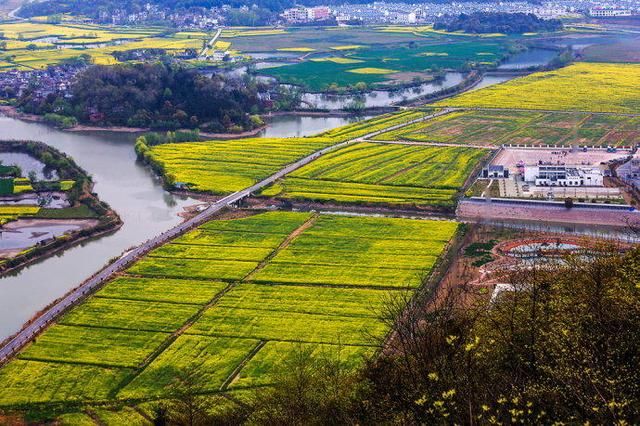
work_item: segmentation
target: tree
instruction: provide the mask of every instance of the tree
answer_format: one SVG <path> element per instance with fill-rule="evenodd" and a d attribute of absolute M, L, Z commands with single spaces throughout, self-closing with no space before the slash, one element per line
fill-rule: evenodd
<path fill-rule="evenodd" d="M 572 198 L 568 197 L 564 199 L 564 204 L 567 209 L 569 209 L 573 208 L 574 204 L 574 200 Z"/>

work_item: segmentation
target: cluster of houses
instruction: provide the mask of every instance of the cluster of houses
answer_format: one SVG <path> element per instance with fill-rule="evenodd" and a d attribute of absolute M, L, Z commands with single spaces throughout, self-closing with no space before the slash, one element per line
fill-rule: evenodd
<path fill-rule="evenodd" d="M 544 19 L 551 19 L 574 15 L 589 15 L 595 17 L 631 16 L 640 13 L 640 0 L 620 0 L 613 3 L 608 1 L 594 0 L 558 0 L 554 1 L 531 2 L 523 1 L 489 2 L 478 1 L 411 3 L 379 2 L 356 4 L 345 4 L 329 8 L 301 8 L 289 9 L 283 16 L 287 22 L 309 22 L 314 20 L 308 12 L 312 9 L 322 9 L 323 15 L 327 12 L 336 18 L 339 23 L 357 21 L 367 24 L 412 24 L 431 23 L 442 16 L 449 15 L 455 16 L 463 13 L 486 12 L 521 13 L 532 14 Z"/>
<path fill-rule="evenodd" d="M 182 28 L 203 29 L 210 29 L 215 28 L 221 24 L 224 20 L 225 8 L 193 8 L 186 10 L 174 11 L 168 8 L 159 7 L 158 5 L 147 3 L 142 10 L 138 10 L 134 11 L 123 8 L 110 11 L 101 11 L 98 16 L 98 22 L 119 25 L 136 25 L 157 23 L 161 22 L 164 24 L 169 23 L 176 27 Z"/>
<path fill-rule="evenodd" d="M 76 76 L 84 67 L 79 65 L 76 66 L 68 65 L 62 66 L 52 66 L 44 70 L 19 71 L 15 70 L 0 73 L 0 98 L 18 98 L 22 96 L 26 90 L 30 90 L 33 97 L 40 99 L 44 98 L 50 94 L 57 93 L 66 93 Z"/>

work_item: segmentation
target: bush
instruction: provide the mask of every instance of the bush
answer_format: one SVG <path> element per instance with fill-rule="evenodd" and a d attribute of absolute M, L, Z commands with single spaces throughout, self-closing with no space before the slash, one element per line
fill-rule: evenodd
<path fill-rule="evenodd" d="M 73 117 L 65 116 L 53 113 L 49 113 L 44 116 L 45 123 L 49 124 L 61 129 L 66 129 L 74 127 L 78 124 L 77 120 Z"/>

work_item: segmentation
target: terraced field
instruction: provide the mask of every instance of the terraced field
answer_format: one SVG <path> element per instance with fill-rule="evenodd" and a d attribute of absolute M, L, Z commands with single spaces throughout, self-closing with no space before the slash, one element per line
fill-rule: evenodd
<path fill-rule="evenodd" d="M 561 69 L 547 72 L 536 73 L 501 84 L 470 92 L 438 102 L 442 106 L 502 108 L 513 108 L 539 110 L 556 110 L 600 112 L 637 113 L 640 109 L 640 87 L 637 83 L 640 73 L 640 64 L 577 63 Z"/>
<path fill-rule="evenodd" d="M 340 350 L 350 364 L 356 364 L 376 350 L 377 340 L 388 331 L 375 317 L 388 295 L 418 288 L 457 229 L 454 222 L 336 216 L 283 212 L 269 212 L 239 219 L 213 221 L 150 254 L 81 305 L 71 311 L 8 364 L 0 369 L 0 407 L 17 406 L 39 402 L 90 402 L 129 399 L 151 400 L 166 397 L 176 387 L 175 376 L 190 374 L 201 392 L 243 392 L 271 383 L 280 364 L 303 345 L 318 350 Z M 94 414 L 107 423 L 130 417 L 144 424 L 137 413 L 128 408 L 117 412 L 95 407 Z M 87 417 L 70 406 L 66 421 L 81 421 Z"/>
<path fill-rule="evenodd" d="M 640 118 L 635 117 L 608 115 L 599 115 L 587 113 L 542 112 L 494 111 L 459 111 L 378 135 L 374 140 L 389 141 L 402 141 L 432 142 L 467 145 L 498 146 L 502 144 L 543 145 L 573 145 L 630 146 L 640 143 Z"/>
<path fill-rule="evenodd" d="M 425 206 L 448 207 L 453 206 L 457 194 L 472 171 L 484 156 L 488 155 L 488 150 L 459 147 L 446 147 L 371 143 L 367 142 L 353 145 L 331 153 L 294 172 L 278 183 L 262 192 L 262 195 L 305 200 L 343 202 L 365 204 L 391 204 Z"/>
<path fill-rule="evenodd" d="M 400 113 L 384 115 L 373 119 L 331 130 L 316 137 L 277 139 L 262 138 L 188 143 L 165 144 L 152 147 L 146 157 L 148 161 L 155 163 L 164 174 L 169 182 L 179 182 L 188 186 L 191 190 L 208 192 L 216 194 L 226 194 L 248 187 L 281 169 L 282 167 L 325 147 L 344 141 L 352 139 L 398 124 L 411 121 L 427 114 L 421 111 L 404 111 Z"/>

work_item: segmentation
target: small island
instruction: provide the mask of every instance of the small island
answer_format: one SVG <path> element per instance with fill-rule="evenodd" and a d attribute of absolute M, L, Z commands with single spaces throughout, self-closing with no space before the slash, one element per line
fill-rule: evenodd
<path fill-rule="evenodd" d="M 91 177 L 66 155 L 43 143 L 30 141 L 0 141 L 0 274 L 4 274 L 71 246 L 86 239 L 111 232 L 119 228 L 122 223 L 118 215 L 92 192 L 93 183 Z"/>

